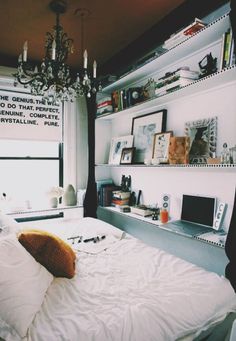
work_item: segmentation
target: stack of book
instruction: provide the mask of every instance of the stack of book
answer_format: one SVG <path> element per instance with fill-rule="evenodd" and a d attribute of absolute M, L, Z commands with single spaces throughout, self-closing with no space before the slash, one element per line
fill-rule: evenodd
<path fill-rule="evenodd" d="M 112 101 L 111 97 L 109 96 L 106 97 L 101 99 L 97 102 L 97 115 L 106 114 L 104 113 L 109 113 L 113 112 Z"/>
<path fill-rule="evenodd" d="M 188 37 L 192 35 L 206 26 L 206 24 L 199 19 L 197 18 L 196 17 L 193 23 L 181 30 L 176 33 L 172 34 L 169 39 L 168 39 L 164 42 L 163 47 L 164 48 L 168 50 L 179 44 L 185 40 Z"/>
<path fill-rule="evenodd" d="M 116 190 L 112 192 L 112 198 L 111 205 L 115 207 L 119 207 L 121 206 L 128 205 L 131 193 L 129 192 L 125 192 L 118 190 Z"/>
<path fill-rule="evenodd" d="M 112 194 L 114 190 L 118 190 L 120 187 L 116 185 L 112 184 L 105 184 L 101 186 L 99 196 L 99 205 L 103 207 L 111 206 L 112 204 L 113 196 Z"/>
<path fill-rule="evenodd" d="M 139 215 L 143 217 L 151 216 L 153 213 L 154 212 L 147 207 L 148 206 L 142 205 L 138 205 L 136 206 L 132 206 L 131 209 L 131 213 L 133 213 Z"/>
<path fill-rule="evenodd" d="M 197 71 L 193 71 L 186 69 L 183 69 L 183 68 L 171 73 L 168 73 L 163 77 L 159 79 L 158 80 L 155 87 L 155 95 L 161 95 L 167 93 L 167 92 L 175 90 L 183 86 L 190 84 L 199 78 L 199 72 Z"/>
<path fill-rule="evenodd" d="M 222 37 L 221 54 L 220 61 L 219 70 L 226 68 L 235 64 L 234 42 L 232 31 L 232 28 L 230 28 L 224 33 Z"/>

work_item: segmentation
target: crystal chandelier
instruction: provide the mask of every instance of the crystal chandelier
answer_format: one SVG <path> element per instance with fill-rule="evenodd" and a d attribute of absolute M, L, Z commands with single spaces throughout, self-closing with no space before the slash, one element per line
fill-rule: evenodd
<path fill-rule="evenodd" d="M 32 66 L 27 62 L 28 45 L 26 40 L 23 46 L 23 54 L 19 55 L 17 72 L 14 74 L 15 78 L 15 87 L 18 82 L 26 87 L 30 87 L 32 94 L 42 96 L 43 102 L 50 104 L 57 104 L 61 101 L 73 101 L 76 97 L 85 95 L 90 97 L 91 93 L 95 93 L 100 89 L 100 85 L 97 89 L 96 75 L 97 69 L 97 64 L 94 60 L 92 77 L 90 78 L 87 70 L 88 64 L 88 57 L 87 50 L 84 51 L 83 58 L 83 68 L 76 75 L 72 75 L 69 67 L 66 63 L 69 53 L 73 53 L 73 40 L 68 37 L 60 24 L 59 19 L 60 15 L 66 12 L 66 3 L 62 0 L 54 0 L 49 4 L 50 8 L 56 15 L 56 24 L 53 33 L 48 32 L 46 33 L 45 56 L 40 65 L 36 66 L 33 71 Z"/>

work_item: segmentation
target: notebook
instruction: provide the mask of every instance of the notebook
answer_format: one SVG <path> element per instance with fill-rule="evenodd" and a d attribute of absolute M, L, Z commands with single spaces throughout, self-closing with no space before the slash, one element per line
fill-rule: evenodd
<path fill-rule="evenodd" d="M 212 197 L 204 197 L 200 196 L 188 195 L 184 194 L 182 199 L 181 218 L 180 220 L 175 220 L 165 224 L 165 227 L 174 231 L 174 232 L 178 232 L 190 236 L 197 236 L 204 233 L 213 231 L 213 225 L 215 213 L 216 205 L 216 198 Z"/>

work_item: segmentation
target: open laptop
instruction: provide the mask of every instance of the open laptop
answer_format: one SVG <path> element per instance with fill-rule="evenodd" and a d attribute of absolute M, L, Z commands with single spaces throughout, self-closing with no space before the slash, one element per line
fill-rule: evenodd
<path fill-rule="evenodd" d="M 182 200 L 181 219 L 170 222 L 164 225 L 175 232 L 178 232 L 190 236 L 197 236 L 204 233 L 213 231 L 213 227 L 216 205 L 216 198 L 212 197 L 204 197 L 200 196 L 188 195 L 184 194 Z"/>

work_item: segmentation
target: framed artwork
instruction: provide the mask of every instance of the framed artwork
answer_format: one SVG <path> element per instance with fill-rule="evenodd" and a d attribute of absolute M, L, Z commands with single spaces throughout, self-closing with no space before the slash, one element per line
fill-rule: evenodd
<path fill-rule="evenodd" d="M 168 163 L 169 152 L 169 148 L 170 138 L 173 134 L 173 132 L 171 131 L 167 131 L 169 132 L 166 132 L 154 134 L 153 149 L 152 155 L 152 159 L 157 160 L 159 164 L 160 163 Z"/>
<path fill-rule="evenodd" d="M 129 147 L 131 148 L 123 148 L 120 161 L 120 164 L 132 164 L 133 160 L 134 153 L 135 149 L 134 147 Z"/>
<path fill-rule="evenodd" d="M 190 138 L 185 136 L 172 136 L 170 137 L 169 148 L 169 163 L 172 164 L 188 164 L 189 162 L 189 152 Z"/>
<path fill-rule="evenodd" d="M 134 159 L 134 163 L 144 163 L 144 159 L 152 159 L 152 154 L 153 142 L 154 134 L 166 131 L 166 124 L 167 110 L 163 109 L 163 110 L 158 111 L 133 118 L 131 134 L 134 136 L 134 147 L 136 148 L 135 153 Z"/>
<path fill-rule="evenodd" d="M 127 135 L 129 136 L 124 136 L 116 137 L 112 138 L 111 143 L 109 156 L 109 160 L 108 162 L 109 164 L 118 165 L 120 164 L 121 156 L 123 148 L 128 148 L 133 146 L 133 136 L 131 135 Z"/>
<path fill-rule="evenodd" d="M 207 159 L 214 157 L 216 151 L 217 133 L 217 117 L 213 117 L 211 118 L 204 119 L 188 122 L 185 123 L 185 133 L 190 139 L 190 149 L 189 153 L 190 163 L 195 164 L 203 164 L 207 163 Z"/>

